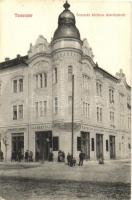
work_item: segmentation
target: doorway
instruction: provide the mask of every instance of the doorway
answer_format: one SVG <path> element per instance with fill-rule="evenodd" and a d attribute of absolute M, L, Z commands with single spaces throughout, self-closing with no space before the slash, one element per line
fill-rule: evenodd
<path fill-rule="evenodd" d="M 115 159 L 116 158 L 115 151 L 115 136 L 111 136 L 110 134 L 109 138 L 110 144 L 110 159 Z"/>
<path fill-rule="evenodd" d="M 15 160 L 22 160 L 24 157 L 24 133 L 12 133 L 12 159 Z"/>
<path fill-rule="evenodd" d="M 50 148 L 52 148 L 52 131 L 39 131 L 41 132 L 36 132 L 35 136 L 35 140 L 36 152 L 35 157 L 36 161 L 43 160 L 41 161 L 48 160 L 49 158 Z"/>
<path fill-rule="evenodd" d="M 103 157 L 103 134 L 96 134 L 96 154 L 97 160 L 101 157 Z"/>
<path fill-rule="evenodd" d="M 90 159 L 90 133 L 88 132 L 81 132 L 81 149 L 85 155 L 85 159 L 88 160 L 86 159 Z"/>

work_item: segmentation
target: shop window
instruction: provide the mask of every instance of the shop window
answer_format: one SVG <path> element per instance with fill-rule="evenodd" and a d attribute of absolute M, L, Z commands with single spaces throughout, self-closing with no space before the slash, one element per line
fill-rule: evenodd
<path fill-rule="evenodd" d="M 59 137 L 57 136 L 55 137 L 53 137 L 53 151 L 59 151 Z"/>
<path fill-rule="evenodd" d="M 106 140 L 106 151 L 108 151 L 109 150 L 108 145 L 108 140 Z"/>
<path fill-rule="evenodd" d="M 94 151 L 94 138 L 91 138 L 91 150 Z"/>
<path fill-rule="evenodd" d="M 77 137 L 77 151 L 81 151 L 81 137 Z"/>

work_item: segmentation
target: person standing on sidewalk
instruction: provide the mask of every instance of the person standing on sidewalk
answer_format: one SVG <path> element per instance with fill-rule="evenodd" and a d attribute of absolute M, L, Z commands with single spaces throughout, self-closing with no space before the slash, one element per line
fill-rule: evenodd
<path fill-rule="evenodd" d="M 79 155 L 79 166 L 83 166 L 84 157 L 84 153 L 82 151 L 82 149 Z"/>

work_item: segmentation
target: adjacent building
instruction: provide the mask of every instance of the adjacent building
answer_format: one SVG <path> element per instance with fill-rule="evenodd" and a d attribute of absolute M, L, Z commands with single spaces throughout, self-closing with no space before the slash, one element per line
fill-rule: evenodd
<path fill-rule="evenodd" d="M 69 9 L 70 6 L 66 1 L 63 12 L 58 16 L 58 26 L 50 43 L 40 34 L 34 45 L 31 44 L 27 56 L 22 56 L 18 55 L 13 59 L 6 58 L 4 62 L 0 63 L 0 147 L 4 154 L 5 160 L 11 160 L 12 154 L 20 151 L 23 156 L 26 150 L 32 151 L 34 160 L 38 154 L 40 160 L 48 160 L 50 151 L 53 151 L 54 156 L 54 160 L 57 160 L 58 151 L 61 150 L 66 154 L 73 151 L 73 155 L 77 158 L 81 149 L 85 153 L 86 159 L 95 160 L 102 156 L 106 159 L 130 158 L 131 138 L 130 134 L 131 124 L 131 89 L 126 81 L 125 74 L 120 70 L 115 77 L 98 66 L 93 59 L 93 52 L 86 39 L 81 40 L 80 33 L 76 26 L 75 16 Z"/>

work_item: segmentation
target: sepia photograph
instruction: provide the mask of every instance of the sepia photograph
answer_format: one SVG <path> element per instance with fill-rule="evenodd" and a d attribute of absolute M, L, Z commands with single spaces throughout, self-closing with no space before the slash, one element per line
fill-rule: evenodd
<path fill-rule="evenodd" d="M 104 1 L 92 0 L 13 0 L 0 0 L 0 200 L 131 200 L 131 90 L 132 42 L 132 5 L 130 1 L 119 1 L 106 0 Z"/>

